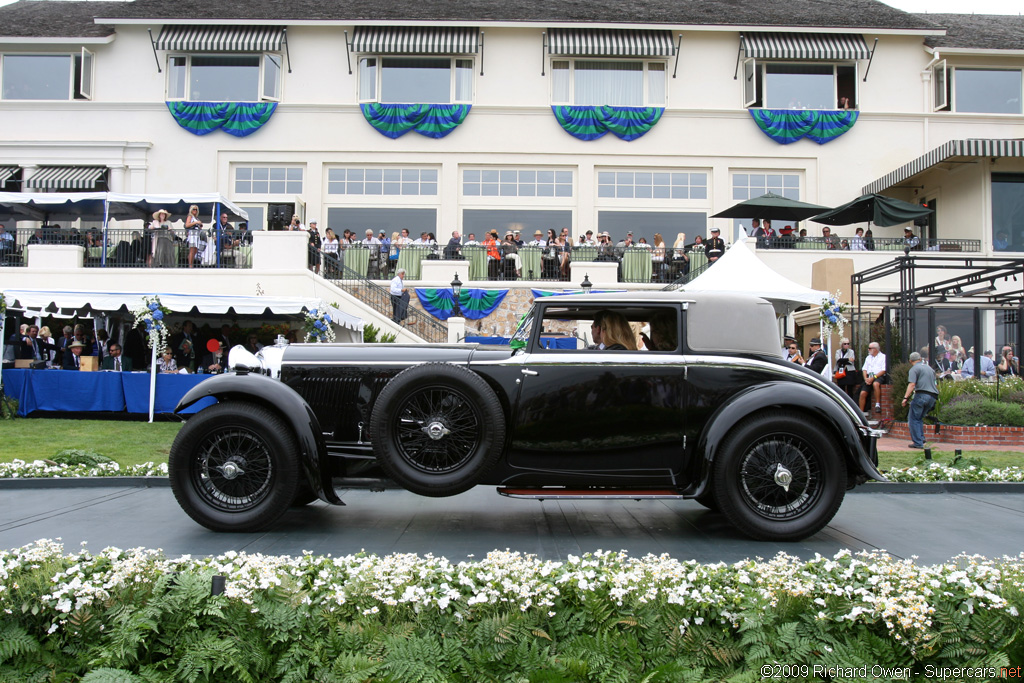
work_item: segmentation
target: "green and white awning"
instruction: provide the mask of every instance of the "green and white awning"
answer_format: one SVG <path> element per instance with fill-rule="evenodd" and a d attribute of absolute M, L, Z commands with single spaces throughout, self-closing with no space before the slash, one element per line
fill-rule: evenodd
<path fill-rule="evenodd" d="M 644 57 L 673 56 L 675 52 L 670 31 L 664 30 L 596 29 L 567 29 L 553 28 L 548 31 L 548 46 L 550 54 L 572 56 L 611 56 Z"/>
<path fill-rule="evenodd" d="M 155 48 L 161 50 L 191 52 L 252 52 L 281 51 L 284 39 L 284 27 L 274 26 L 214 26 L 170 25 L 163 28 L 155 43 Z"/>
<path fill-rule="evenodd" d="M 478 28 L 454 27 L 356 27 L 352 44 L 353 52 L 376 54 L 475 54 L 479 52 L 480 34 Z"/>
<path fill-rule="evenodd" d="M 18 168 L 17 166 L 10 166 L 6 167 L 0 166 L 0 186 L 4 183 L 9 179 L 17 172 Z"/>
<path fill-rule="evenodd" d="M 803 60 L 852 60 L 871 59 L 871 54 L 862 35 L 850 34 L 831 34 L 766 32 L 762 33 L 744 33 L 741 37 L 742 48 L 747 58 Z"/>
<path fill-rule="evenodd" d="M 950 141 L 863 187 L 863 194 L 878 193 L 914 176 L 938 164 L 958 157 L 968 159 L 983 157 L 1004 158 L 1024 158 L 1024 139 L 963 139 Z"/>
<path fill-rule="evenodd" d="M 95 189 L 97 181 L 104 176 L 107 171 L 106 167 L 87 167 L 60 166 L 39 168 L 25 183 L 25 190 L 42 190 L 46 189 L 67 190 L 88 190 Z"/>

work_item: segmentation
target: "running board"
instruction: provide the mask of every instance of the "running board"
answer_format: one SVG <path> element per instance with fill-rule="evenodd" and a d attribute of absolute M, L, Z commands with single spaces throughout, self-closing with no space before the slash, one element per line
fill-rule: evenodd
<path fill-rule="evenodd" d="M 498 487 L 497 492 L 502 495 L 511 498 L 543 500 L 548 499 L 594 499 L 598 500 L 615 499 L 630 499 L 634 500 L 651 499 L 682 499 L 686 497 L 677 491 L 669 489 L 626 489 L 592 488 L 575 489 L 561 488 L 520 488 Z"/>

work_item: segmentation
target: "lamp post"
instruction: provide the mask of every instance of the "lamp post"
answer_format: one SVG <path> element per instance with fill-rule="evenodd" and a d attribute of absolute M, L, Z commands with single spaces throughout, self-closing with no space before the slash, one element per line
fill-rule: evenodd
<path fill-rule="evenodd" d="M 453 298 L 454 304 L 453 315 L 457 317 L 461 316 L 460 303 L 460 299 L 461 289 L 463 284 L 459 278 L 457 271 L 453 280 L 450 284 L 452 288 Z"/>
<path fill-rule="evenodd" d="M 593 284 L 589 280 L 588 274 L 585 273 L 584 279 L 580 285 L 582 289 L 585 294 L 590 294 Z"/>

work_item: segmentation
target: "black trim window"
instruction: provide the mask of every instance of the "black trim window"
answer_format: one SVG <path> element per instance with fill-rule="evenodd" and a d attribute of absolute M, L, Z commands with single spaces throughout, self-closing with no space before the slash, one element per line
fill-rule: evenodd
<path fill-rule="evenodd" d="M 167 100 L 177 100 L 219 102 L 241 102 L 276 101 L 280 99 L 282 79 L 282 56 L 276 53 L 246 54 L 208 54 L 172 55 L 168 57 Z"/>
<path fill-rule="evenodd" d="M 563 304 L 554 302 L 541 305 L 542 329 L 536 332 L 530 330 L 531 322 L 517 331 L 513 339 L 522 339 L 529 335 L 533 335 L 533 353 L 571 353 L 581 350 L 587 350 L 596 353 L 622 351 L 663 354 L 679 354 L 681 350 L 680 308 L 676 305 L 664 305 L 640 303 L 624 305 L 620 304 L 582 303 Z M 616 318 L 604 326 L 608 333 L 608 339 L 617 334 L 627 348 L 602 349 L 597 347 L 595 334 L 605 334 L 594 330 L 606 316 Z M 577 336 L 577 349 L 561 349 L 543 341 L 558 335 Z"/>
<path fill-rule="evenodd" d="M 755 59 L 749 59 L 744 62 L 744 105 L 749 108 L 820 110 L 853 109 L 858 108 L 857 67 L 856 62 L 842 63 L 775 62 L 762 63 Z"/>

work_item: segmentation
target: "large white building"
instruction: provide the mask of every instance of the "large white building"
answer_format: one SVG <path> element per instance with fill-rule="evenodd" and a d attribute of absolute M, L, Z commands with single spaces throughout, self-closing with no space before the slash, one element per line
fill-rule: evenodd
<path fill-rule="evenodd" d="M 219 192 L 249 212 L 251 228 L 265 228 L 294 212 L 326 229 L 429 230 L 443 243 L 454 229 L 466 233 L 506 227 L 609 231 L 616 240 L 629 229 L 649 239 L 659 231 L 668 243 L 719 227 L 727 240 L 738 239 L 741 221 L 708 218 L 738 201 L 769 192 L 832 207 L 872 190 L 936 208 L 932 221 L 915 229 L 932 245 L 986 257 L 1004 251 L 1024 255 L 1024 17 L 908 14 L 871 0 L 824 3 L 817 0 L 586 2 L 394 0 L 390 2 L 207 1 L 51 2 L 23 0 L 0 9 L 0 178 L 5 191 L 84 188 L 128 192 Z M 820 250 L 757 250 L 766 264 L 808 286 Z M 844 253 L 859 271 L 893 257 L 878 251 Z M 28 273 L 0 266 L 0 286 L 13 286 Z M 901 238 L 902 228 L 875 228 L 875 238 Z M 812 237 L 822 226 L 806 223 Z"/>

